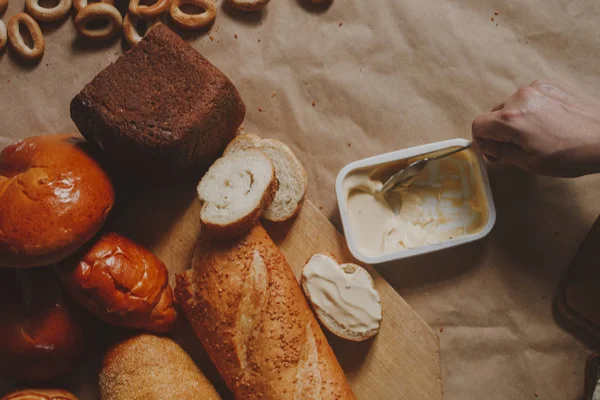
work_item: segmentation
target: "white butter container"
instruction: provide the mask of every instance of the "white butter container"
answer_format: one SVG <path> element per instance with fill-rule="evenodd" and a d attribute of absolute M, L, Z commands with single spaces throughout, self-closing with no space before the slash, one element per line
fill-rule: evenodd
<path fill-rule="evenodd" d="M 365 254 L 357 244 L 356 235 L 353 229 L 348 208 L 348 203 L 344 189 L 343 184 L 347 176 L 353 172 L 363 168 L 374 167 L 397 161 L 409 159 L 421 155 L 450 147 L 467 145 L 469 141 L 462 139 L 452 139 L 405 149 L 379 155 L 353 162 L 345 166 L 339 173 L 336 180 L 336 193 L 345 236 L 349 249 L 355 258 L 362 262 L 369 264 L 376 264 L 401 259 L 454 247 L 480 239 L 488 235 L 495 223 L 496 213 L 488 177 L 481 155 L 474 155 L 479 168 L 473 168 L 471 172 L 479 175 L 482 187 L 478 189 L 483 191 L 484 202 L 487 208 L 487 219 L 478 231 L 442 241 L 438 243 L 423 245 L 419 247 L 409 248 L 381 255 L 373 255 Z"/>

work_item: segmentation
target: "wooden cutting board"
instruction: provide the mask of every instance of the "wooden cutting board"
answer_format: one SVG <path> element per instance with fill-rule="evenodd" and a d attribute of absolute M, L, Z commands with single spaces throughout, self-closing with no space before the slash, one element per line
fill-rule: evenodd
<path fill-rule="evenodd" d="M 328 339 L 346 374 L 359 400 L 442 400 L 442 389 L 440 371 L 439 344 L 437 336 L 384 279 L 371 266 L 366 266 L 373 276 L 383 304 L 383 320 L 380 332 L 373 340 L 362 343 L 354 343 L 328 335 Z M 140 196 L 126 207 L 115 210 L 106 228 L 120 233 L 152 249 L 165 263 L 169 269 L 171 283 L 174 283 L 175 274 L 189 268 L 197 239 L 200 232 L 199 207 L 194 188 L 190 184 L 174 188 L 157 188 Z M 349 262 L 354 260 L 346 249 L 344 238 L 310 201 L 306 201 L 301 212 L 295 220 L 282 224 L 266 224 L 266 228 L 280 248 L 298 278 L 305 262 L 316 252 L 328 252 L 336 256 L 340 261 Z M 99 333 L 108 343 L 96 346 L 86 355 L 86 360 L 67 376 L 44 386 L 66 388 L 83 400 L 99 399 L 97 378 L 102 358 L 108 344 L 116 340 L 117 328 L 106 327 L 107 332 Z M 225 399 L 233 399 L 187 322 L 183 322 L 173 337 L 189 353 Z M 0 396 L 23 385 L 14 382 L 0 381 Z"/>
<path fill-rule="evenodd" d="M 357 344 L 328 335 L 328 339 L 346 374 L 358 398 L 366 400 L 442 400 L 439 346 L 438 337 L 403 299 L 372 267 L 366 266 L 373 276 L 382 299 L 383 311 L 383 322 L 380 332 L 373 340 Z M 183 195 L 166 191 L 147 196 L 119 220 L 119 231 L 151 247 L 170 269 L 172 282 L 175 273 L 189 268 L 196 241 L 200 232 L 199 213 L 199 203 L 195 198 L 195 191 Z M 265 228 L 280 248 L 298 278 L 304 264 L 313 253 L 328 252 L 345 262 L 355 262 L 347 249 L 344 238 L 312 202 L 306 201 L 301 212 L 295 220 L 282 224 L 266 223 Z M 205 355 L 193 353 L 202 345 L 193 338 L 182 335 L 180 339 L 204 370 L 209 369 L 209 377 L 213 378 L 212 366 L 205 366 Z"/>

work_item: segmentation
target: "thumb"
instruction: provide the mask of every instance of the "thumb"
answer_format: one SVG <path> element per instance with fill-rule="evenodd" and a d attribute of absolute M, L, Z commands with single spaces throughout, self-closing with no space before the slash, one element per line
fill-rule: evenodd
<path fill-rule="evenodd" d="M 511 143 L 500 142 L 492 140 L 477 139 L 473 142 L 475 149 L 487 156 L 502 163 L 512 164 L 528 171 L 534 155 Z"/>

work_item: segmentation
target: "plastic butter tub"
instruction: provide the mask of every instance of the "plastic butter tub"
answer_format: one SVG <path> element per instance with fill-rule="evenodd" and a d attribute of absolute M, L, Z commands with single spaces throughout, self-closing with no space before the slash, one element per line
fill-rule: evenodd
<path fill-rule="evenodd" d="M 429 163 L 406 190 L 397 189 L 384 199 L 378 192 L 387 178 L 422 155 L 451 147 L 466 146 L 469 142 L 463 139 L 453 139 L 410 148 L 368 158 L 348 164 L 339 173 L 336 180 L 336 193 L 346 240 L 349 248 L 355 258 L 365 263 L 374 264 L 396 260 L 453 247 L 483 238 L 491 231 L 496 219 L 495 208 L 486 170 L 480 155 L 469 149 L 448 157 Z"/>

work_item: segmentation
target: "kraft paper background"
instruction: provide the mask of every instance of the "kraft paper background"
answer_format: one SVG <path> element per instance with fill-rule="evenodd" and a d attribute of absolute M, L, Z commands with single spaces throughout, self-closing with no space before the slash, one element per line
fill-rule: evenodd
<path fill-rule="evenodd" d="M 558 78 L 568 80 L 590 94 L 600 94 L 600 3 L 596 0 L 375 0 L 335 0 L 330 8 L 317 8 L 295 0 L 273 0 L 262 13 L 246 16 L 225 12 L 219 0 L 217 21 L 208 33 L 189 38 L 192 45 L 232 79 L 248 106 L 245 130 L 284 140 L 297 154 L 309 172 L 310 186 L 308 195 L 340 229 L 334 190 L 335 175 L 346 163 L 379 153 L 455 137 L 469 138 L 471 120 L 535 78 Z M 377 268 L 440 336 L 444 398 L 451 400 L 474 399 L 575 399 L 581 393 L 585 360 L 590 350 L 556 325 L 552 312 L 552 297 L 561 275 L 599 211 L 600 176 L 568 180 L 535 177 L 513 169 L 492 167 L 489 172 L 499 217 L 491 235 L 482 242 Z M 38 66 L 23 65 L 9 51 L 0 54 L 0 148 L 28 135 L 76 130 L 69 116 L 69 101 L 88 81 L 124 51 L 120 39 L 98 44 L 77 39 L 71 17 L 61 23 L 45 25 L 46 53 Z M 23 9 L 23 0 L 11 0 L 3 21 Z"/>

